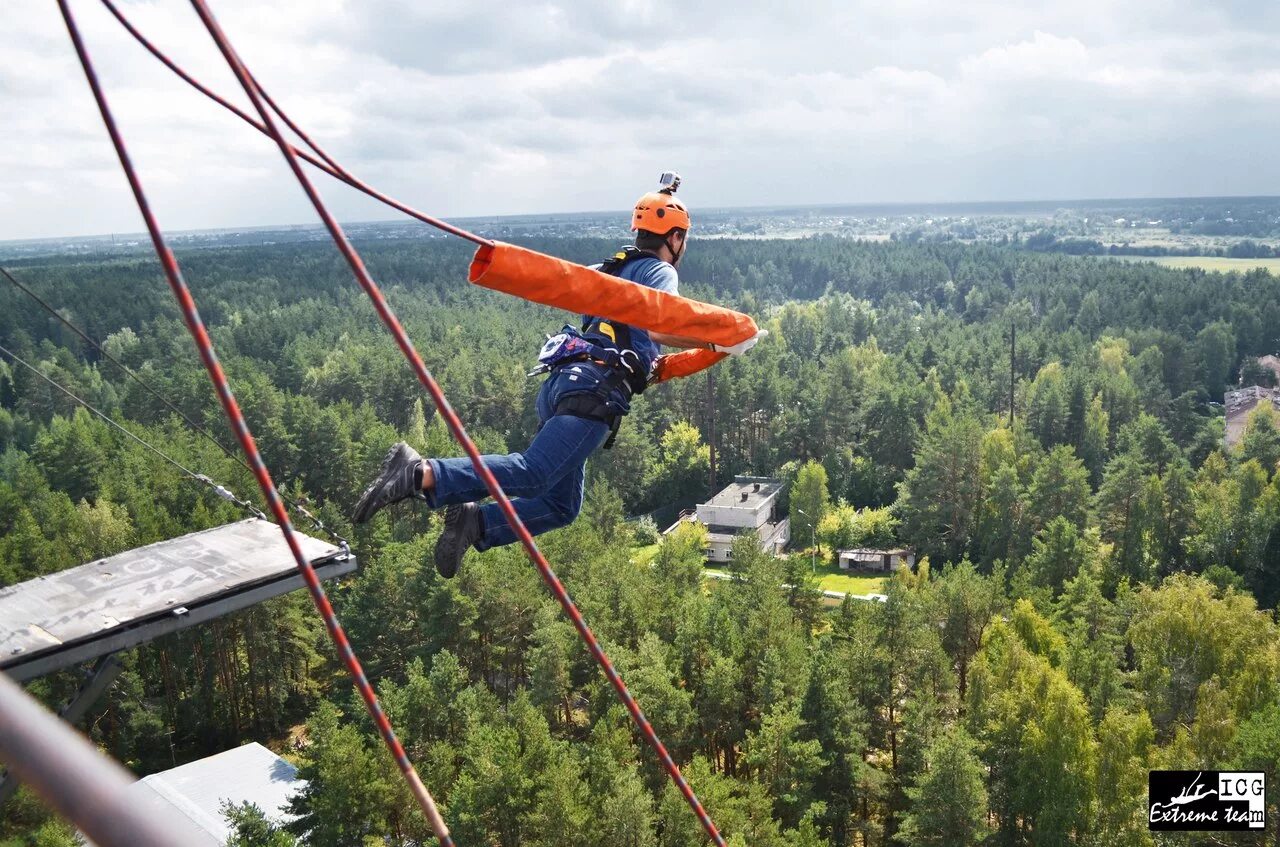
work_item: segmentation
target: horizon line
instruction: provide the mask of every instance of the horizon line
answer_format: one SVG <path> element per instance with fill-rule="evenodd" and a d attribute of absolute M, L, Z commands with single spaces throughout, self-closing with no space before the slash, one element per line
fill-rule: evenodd
<path fill-rule="evenodd" d="M 1200 195 L 1026 199 L 917 201 L 834 201 L 830 202 L 761 204 L 746 206 L 706 206 L 698 214 L 721 214 L 734 212 L 835 209 L 1016 207 L 1021 206 L 1057 206 L 1064 208 L 1094 204 L 1144 202 L 1262 200 L 1280 200 L 1280 195 L 1259 194 L 1255 195 Z M 565 212 L 532 212 L 486 215 L 471 215 L 446 218 L 450 222 L 493 222 L 534 218 L 545 219 L 626 215 L 626 209 L 610 210 L 597 209 Z M 305 230 L 324 226 L 317 220 L 313 222 L 259 224 L 248 226 L 203 227 L 166 230 L 175 235 L 228 232 Z M 0 245 L 13 245 L 73 239 L 100 239 L 141 237 L 148 235 L 144 230 L 70 235 L 52 235 L 0 240 Z M 403 223 L 408 224 L 422 224 L 409 216 L 401 214 L 396 217 L 341 221 L 344 226 Z"/>

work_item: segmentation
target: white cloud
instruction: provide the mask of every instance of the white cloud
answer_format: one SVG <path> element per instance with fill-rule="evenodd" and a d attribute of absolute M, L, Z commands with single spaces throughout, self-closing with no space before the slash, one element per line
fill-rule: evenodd
<path fill-rule="evenodd" d="M 345 164 L 410 203 L 446 216 L 623 208 L 666 166 L 682 170 L 690 204 L 713 205 L 1215 193 L 1280 193 L 1280 162 L 1270 153 L 1280 120 L 1280 52 L 1273 38 L 1280 5 L 1269 2 L 976 0 L 958 5 L 927 0 L 816 2 L 790 8 L 755 0 L 698 3 L 580 0 L 512 5 L 489 0 L 425 4 L 403 0 L 217 0 L 213 8 L 249 65 L 284 106 Z M 0 108 L 8 131 L 0 155 L 0 237 L 24 237 L 141 228 L 55 8 L 43 0 L 8 0 L 0 44 Z M 95 2 L 82 0 L 73 5 L 163 225 L 175 228 L 292 223 L 314 219 L 271 144 L 183 86 L 136 46 Z M 184 0 L 122 3 L 137 24 L 183 65 L 247 108 L 247 102 Z M 329 184 L 322 189 L 343 218 L 391 215 L 347 189 Z"/>
<path fill-rule="evenodd" d="M 1090 60 L 1088 48 L 1079 40 L 1073 37 L 1059 37 L 1036 30 L 1030 40 L 986 49 L 978 55 L 960 62 L 959 67 L 962 75 L 972 80 L 999 83 L 1017 80 L 1058 80 L 1079 78 L 1087 73 Z"/>

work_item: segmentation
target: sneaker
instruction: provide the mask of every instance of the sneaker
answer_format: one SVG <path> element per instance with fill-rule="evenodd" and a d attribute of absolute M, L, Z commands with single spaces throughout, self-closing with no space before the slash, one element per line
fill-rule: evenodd
<path fill-rule="evenodd" d="M 444 529 L 436 544 L 434 557 L 436 568 L 441 577 L 448 579 L 455 575 L 467 550 L 475 544 L 483 535 L 483 525 L 480 507 L 474 503 L 447 506 L 444 523 Z"/>
<path fill-rule="evenodd" d="M 421 478 L 418 474 L 421 457 L 416 451 L 404 442 L 399 442 L 390 449 L 383 461 L 380 474 L 363 492 L 354 510 L 353 521 L 358 524 L 367 522 L 376 512 L 389 505 L 414 497 L 424 499 L 421 490 Z"/>

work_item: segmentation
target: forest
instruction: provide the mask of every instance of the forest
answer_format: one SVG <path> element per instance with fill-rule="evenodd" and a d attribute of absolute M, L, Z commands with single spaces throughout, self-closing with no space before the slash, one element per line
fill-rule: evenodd
<path fill-rule="evenodd" d="M 1226 275 L 988 245 L 812 239 L 695 239 L 681 268 L 682 293 L 749 312 L 772 333 L 747 355 L 638 397 L 613 449 L 591 459 L 586 507 L 576 524 L 543 537 L 543 549 L 718 825 L 734 847 L 1243 844 L 1280 842 L 1273 801 L 1265 836 L 1151 834 L 1145 800 L 1149 769 L 1253 769 L 1280 780 L 1280 477 L 1280 419 L 1263 404 L 1237 449 L 1224 447 L 1223 395 L 1258 356 L 1280 350 L 1280 284 L 1265 271 Z M 428 456 L 460 453 L 332 247 L 308 243 L 182 251 L 178 256 L 275 481 L 351 542 L 361 569 L 330 589 L 339 615 L 459 846 L 683 847 L 708 841 L 519 548 L 470 554 L 456 580 L 439 580 L 429 558 L 441 521 L 419 505 L 399 506 L 356 528 L 347 515 L 390 443 L 404 438 Z M 303 592 L 128 652 L 124 673 L 83 724 L 95 742 L 141 776 L 255 740 L 296 761 L 307 784 L 284 827 L 251 808 L 228 809 L 238 847 L 436 844 L 348 680 Z M 0 357 L 0 587 L 244 516 L 7 357 Z M 484 451 L 521 450 L 536 426 L 529 368 L 544 337 L 571 317 L 466 285 L 467 245 L 421 238 L 358 244 L 426 361 Z M 16 260 L 6 268 L 226 444 L 234 441 L 154 259 L 140 256 Z M 260 498 L 249 474 L 13 287 L 0 281 L 0 344 L 178 460 L 252 500 Z M 742 473 L 786 478 L 796 556 L 763 555 L 750 535 L 735 542 L 731 581 L 704 580 L 703 538 L 695 526 L 662 537 L 651 562 L 636 555 L 676 513 Z M 809 538 L 823 557 L 864 542 L 908 544 L 923 558 L 887 581 L 887 602 L 826 605 L 810 573 Z M 0 846 L 75 844 L 73 832 L 24 788 L 2 811 Z M 598 261 L 618 246 L 605 239 L 543 238 L 525 245 L 577 261 Z M 63 673 L 28 686 L 47 703 L 64 701 L 77 681 Z"/>

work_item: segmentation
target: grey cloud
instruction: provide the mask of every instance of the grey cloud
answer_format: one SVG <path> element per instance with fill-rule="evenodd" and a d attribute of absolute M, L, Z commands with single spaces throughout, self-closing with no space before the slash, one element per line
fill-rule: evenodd
<path fill-rule="evenodd" d="M 243 54 L 275 95 L 353 170 L 433 212 L 456 215 L 622 208 L 664 167 L 680 167 L 694 207 L 748 203 L 989 199 L 1113 194 L 1280 193 L 1280 161 L 1268 150 L 1280 127 L 1280 3 L 1194 0 L 973 0 L 961 4 L 926 0 L 825 0 L 789 5 L 753 0 L 694 3 L 582 0 L 515 5 L 489 0 L 427 4 L 408 0 L 215 0 L 215 8 Z M 136 216 L 56 16 L 42 0 L 8 0 L 0 45 L 0 103 L 13 135 L 0 150 L 0 231 L 14 237 L 114 229 Z M 307 221 L 312 216 L 269 144 L 170 80 L 90 4 L 83 4 L 86 31 L 131 144 L 170 226 L 191 227 Z M 184 3 L 125 2 L 147 31 L 224 92 L 237 90 Z M 366 217 L 385 214 L 350 192 L 326 189 L 340 215 Z M 77 197 L 79 213 L 69 219 L 61 204 Z"/>
<path fill-rule="evenodd" d="M 411 5 L 381 0 L 360 5 L 348 34 L 355 46 L 365 49 L 394 64 L 437 74 L 452 75 L 516 70 L 571 56 L 597 56 L 629 37 L 624 4 L 605 2 L 573 5 L 541 2 L 524 4 L 515 8 L 498 0 L 478 2 Z"/>

